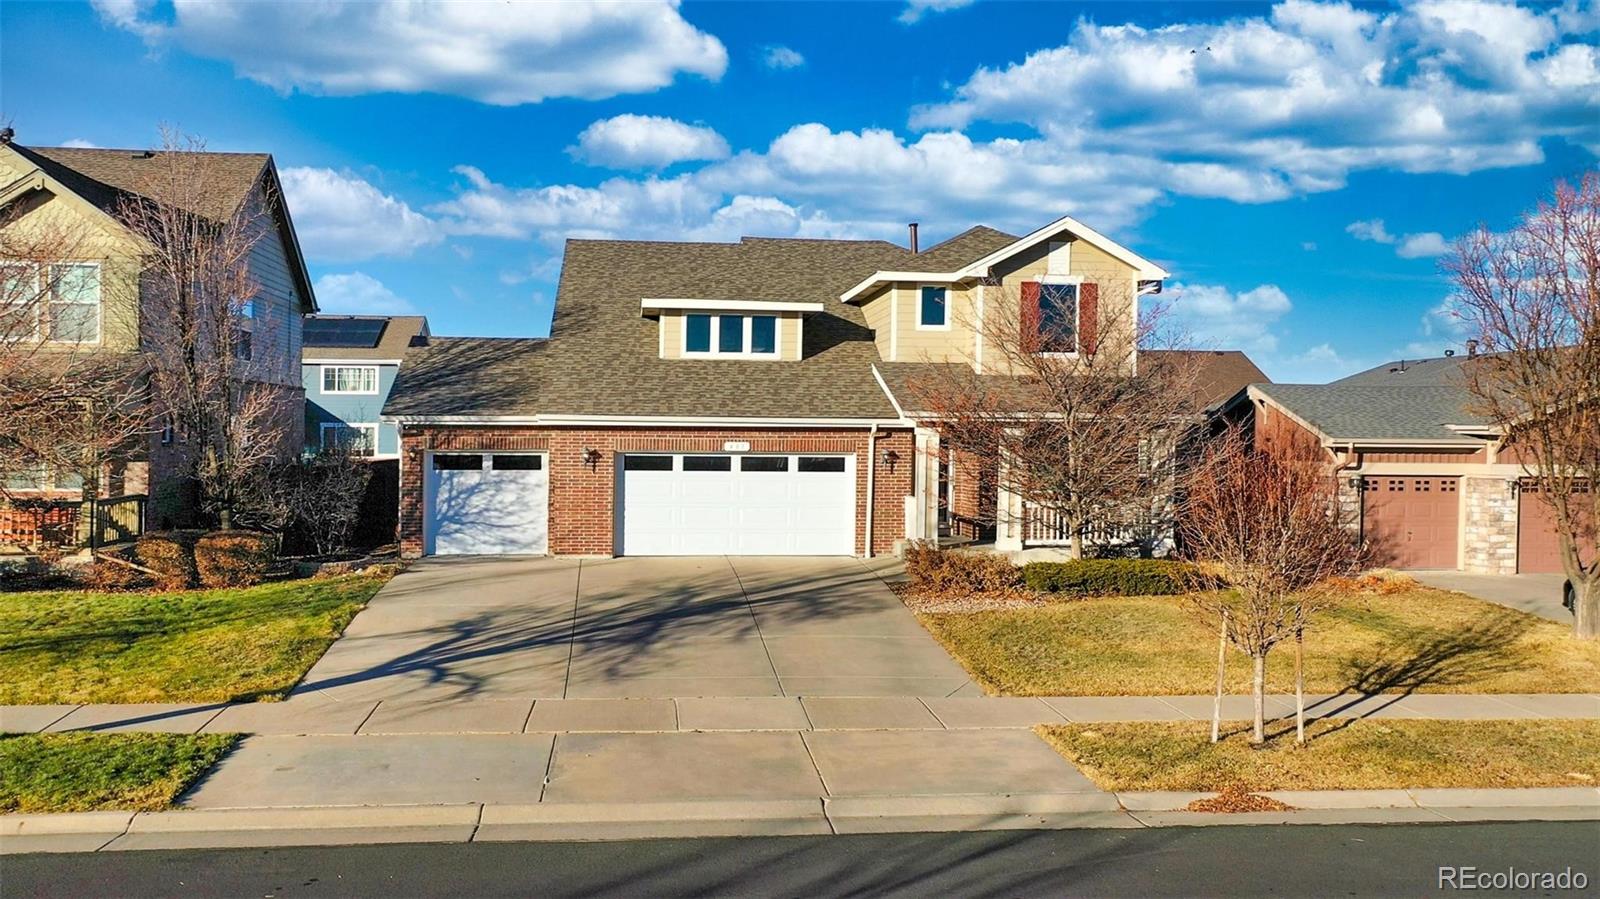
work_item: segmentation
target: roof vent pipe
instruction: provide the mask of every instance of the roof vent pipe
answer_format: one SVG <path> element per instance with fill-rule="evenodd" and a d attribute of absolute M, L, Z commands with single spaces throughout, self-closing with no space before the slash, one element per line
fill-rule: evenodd
<path fill-rule="evenodd" d="M 909 245 L 910 251 L 914 254 L 919 254 L 918 227 L 918 223 L 914 222 L 908 224 L 909 236 Z"/>
<path fill-rule="evenodd" d="M 1475 358 L 1478 352 L 1479 341 L 1475 339 L 1468 339 L 1465 344 L 1468 358 Z"/>

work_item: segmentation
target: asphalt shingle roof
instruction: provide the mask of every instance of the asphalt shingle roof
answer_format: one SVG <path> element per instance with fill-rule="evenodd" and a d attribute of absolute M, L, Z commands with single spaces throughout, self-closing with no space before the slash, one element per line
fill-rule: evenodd
<path fill-rule="evenodd" d="M 123 197 L 128 195 L 147 196 L 162 173 L 163 153 L 126 149 L 33 147 L 11 144 L 12 148 L 83 198 L 105 211 L 114 213 Z M 179 154 L 191 160 L 204 183 L 193 197 L 194 202 L 186 211 L 217 220 L 229 218 L 251 192 L 272 158 L 265 153 L 220 153 L 206 151 Z"/>
<path fill-rule="evenodd" d="M 939 272 L 955 270 L 1017 241 L 1019 237 L 985 226 L 977 226 L 925 250 L 911 259 L 915 260 L 913 267 L 907 270 Z"/>
<path fill-rule="evenodd" d="M 1482 424 L 1483 419 L 1466 411 L 1470 395 L 1461 387 L 1432 385 L 1391 385 L 1347 384 L 1337 382 L 1326 385 L 1257 385 L 1255 389 L 1315 427 L 1333 440 L 1379 441 L 1386 440 L 1422 440 L 1468 444 L 1480 442 L 1450 430 L 1447 425 Z"/>
<path fill-rule="evenodd" d="M 484 416 L 531 415 L 538 409 L 548 343 L 543 338 L 466 338 L 430 337 L 426 345 L 410 349 L 382 412 L 386 416 Z"/>
<path fill-rule="evenodd" d="M 302 357 L 306 362 L 326 359 L 372 359 L 376 360 L 403 359 L 414 344 L 420 344 L 419 336 L 425 334 L 427 321 L 425 316 L 359 316 L 315 315 L 306 317 L 305 322 L 308 328 L 313 327 L 313 322 L 356 319 L 379 320 L 386 322 L 376 346 L 349 347 L 320 345 L 303 347 Z"/>

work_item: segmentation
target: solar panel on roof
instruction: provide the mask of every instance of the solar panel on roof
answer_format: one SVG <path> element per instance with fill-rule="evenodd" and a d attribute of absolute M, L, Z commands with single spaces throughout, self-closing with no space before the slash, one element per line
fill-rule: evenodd
<path fill-rule="evenodd" d="M 388 322 L 382 319 L 307 319 L 304 324 L 303 340 L 304 346 L 321 347 L 375 348 Z"/>

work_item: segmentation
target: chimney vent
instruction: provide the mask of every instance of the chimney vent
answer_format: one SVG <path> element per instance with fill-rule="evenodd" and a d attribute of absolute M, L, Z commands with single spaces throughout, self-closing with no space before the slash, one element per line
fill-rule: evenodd
<path fill-rule="evenodd" d="M 15 134 L 14 127 L 6 126 L 0 129 L 0 144 L 8 144 L 12 143 Z"/>
<path fill-rule="evenodd" d="M 1479 341 L 1475 339 L 1468 339 L 1465 344 L 1468 358 L 1475 358 L 1478 352 Z"/>
<path fill-rule="evenodd" d="M 910 251 L 914 254 L 919 254 L 918 223 L 913 222 L 908 225 L 909 235 L 909 243 Z"/>

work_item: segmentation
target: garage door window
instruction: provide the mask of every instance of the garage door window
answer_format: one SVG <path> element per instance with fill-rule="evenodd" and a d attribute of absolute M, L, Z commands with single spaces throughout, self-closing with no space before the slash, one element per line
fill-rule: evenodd
<path fill-rule="evenodd" d="M 726 456 L 684 456 L 683 461 L 683 470 L 697 472 L 718 472 L 731 470 L 731 458 Z"/>
<path fill-rule="evenodd" d="M 434 454 L 433 459 L 433 469 L 438 470 L 483 470 L 483 457 L 479 454 Z"/>
<path fill-rule="evenodd" d="M 624 469 L 628 471 L 670 471 L 673 467 L 673 457 L 666 455 L 626 455 L 624 459 Z"/>
<path fill-rule="evenodd" d="M 798 472 L 826 472 L 837 473 L 845 471 L 845 457 L 807 457 L 801 456 L 798 461 Z"/>
<path fill-rule="evenodd" d="M 517 455 L 493 455 L 492 460 L 492 468 L 497 471 L 518 470 L 542 470 L 542 457 L 537 455 L 515 454 Z"/>
<path fill-rule="evenodd" d="M 747 472 L 784 472 L 789 470 L 789 459 L 785 457 L 742 457 L 741 462 L 741 470 Z"/>

